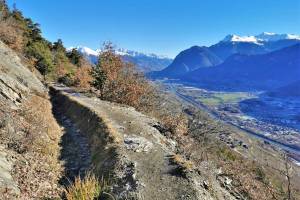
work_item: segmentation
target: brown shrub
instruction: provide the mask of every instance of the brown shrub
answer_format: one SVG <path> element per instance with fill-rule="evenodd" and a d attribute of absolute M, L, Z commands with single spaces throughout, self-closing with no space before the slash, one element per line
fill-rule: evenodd
<path fill-rule="evenodd" d="M 116 77 L 115 79 L 111 81 L 108 78 L 106 86 L 104 89 L 104 98 L 107 100 L 113 101 L 135 107 L 136 108 L 140 107 L 142 97 L 145 97 L 149 88 L 147 81 L 145 80 L 143 76 L 135 71 L 133 65 L 128 63 L 124 63 L 125 67 L 122 70 Z"/>
<path fill-rule="evenodd" d="M 76 86 L 80 88 L 81 89 L 90 89 L 90 84 L 93 78 L 92 78 L 91 74 L 91 70 L 92 70 L 90 65 L 86 64 L 82 64 L 77 70 L 74 77 Z"/>
<path fill-rule="evenodd" d="M 57 62 L 54 73 L 57 77 L 63 77 L 67 74 L 67 70 L 65 68 L 64 63 L 59 62 L 58 64 Z"/>
<path fill-rule="evenodd" d="M 178 134 L 185 134 L 187 131 L 187 119 L 180 109 L 180 111 L 174 111 L 174 106 L 171 104 L 166 106 L 166 98 L 163 98 L 159 91 L 139 72 L 137 71 L 132 63 L 124 62 L 120 56 L 116 54 L 111 43 L 106 43 L 102 52 L 99 57 L 99 62 L 92 72 L 94 79 L 93 86 L 99 90 L 100 94 L 100 98 L 106 100 L 123 104 L 135 107 L 138 110 L 157 118 L 171 133 Z"/>

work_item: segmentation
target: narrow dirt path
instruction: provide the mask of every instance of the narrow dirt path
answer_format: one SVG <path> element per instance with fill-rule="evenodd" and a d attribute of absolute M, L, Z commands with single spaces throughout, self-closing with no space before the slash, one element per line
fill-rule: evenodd
<path fill-rule="evenodd" d="M 169 157 L 174 153 L 172 149 L 173 145 L 154 128 L 151 126 L 157 122 L 131 108 L 103 101 L 96 98 L 89 98 L 72 92 L 72 96 L 83 105 L 90 107 L 101 116 L 105 117 L 106 119 L 118 133 L 121 144 L 121 152 L 127 158 L 123 162 L 127 163 L 126 170 L 129 170 L 132 175 L 132 180 L 128 186 L 129 191 L 134 190 L 138 191 L 138 196 L 141 196 L 141 199 L 160 199 L 171 200 L 176 199 L 193 200 L 198 199 L 197 190 L 189 180 L 172 172 L 174 167 L 169 163 Z"/>
<path fill-rule="evenodd" d="M 84 134 L 80 132 L 80 130 L 76 128 L 72 121 L 65 116 L 60 109 L 59 102 L 55 102 L 55 98 L 52 98 L 53 108 L 53 113 L 59 124 L 63 130 L 63 134 L 60 145 L 61 147 L 61 153 L 60 160 L 62 160 L 64 169 L 64 175 L 61 179 L 59 183 L 65 186 L 69 185 L 70 183 L 74 181 L 75 177 L 79 176 L 84 177 L 85 173 L 90 169 L 91 165 L 91 154 L 89 145 L 88 140 Z"/>

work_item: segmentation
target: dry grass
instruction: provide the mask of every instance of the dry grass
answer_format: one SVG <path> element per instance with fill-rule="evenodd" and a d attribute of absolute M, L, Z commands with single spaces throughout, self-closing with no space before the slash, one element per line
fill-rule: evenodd
<path fill-rule="evenodd" d="M 22 115 L 25 120 L 24 126 L 27 133 L 27 137 L 23 139 L 25 139 L 24 143 L 26 150 L 31 151 L 35 151 L 41 153 L 45 155 L 53 155 L 58 154 L 58 146 L 57 141 L 59 141 L 61 129 L 54 118 L 52 112 L 52 107 L 48 99 L 38 96 L 32 96 L 25 104 L 20 114 Z"/>
<path fill-rule="evenodd" d="M 170 159 L 171 163 L 177 164 L 178 165 L 181 172 L 182 173 L 189 172 L 187 171 L 192 171 L 194 168 L 195 167 L 193 162 L 189 160 L 186 160 L 182 155 L 176 154 L 174 155 L 172 155 Z"/>
<path fill-rule="evenodd" d="M 180 103 L 176 101 L 174 97 L 159 91 L 159 89 L 155 87 L 152 87 L 143 98 L 141 105 L 136 109 L 142 112 L 149 116 L 156 118 L 162 125 L 165 130 L 172 134 L 171 136 L 175 136 L 180 137 L 188 133 L 188 117 L 184 114 Z"/>
<path fill-rule="evenodd" d="M 230 192 L 241 195 L 246 199 L 255 199 L 259 200 L 264 199 L 264 200 L 271 199 L 283 199 L 283 193 L 275 185 L 270 182 L 271 177 L 278 172 L 274 171 L 271 174 L 266 172 L 272 169 L 263 167 L 257 162 L 243 156 L 218 140 L 217 135 L 221 133 L 230 135 L 230 132 L 235 130 L 219 124 L 220 123 L 215 122 L 203 113 L 196 113 L 190 123 L 189 136 L 193 136 L 194 142 L 189 142 L 186 138 L 182 138 L 182 142 L 179 142 L 181 150 L 194 162 L 196 167 L 205 173 L 209 177 L 211 172 L 221 169 L 222 173 L 217 176 L 224 176 L 229 178 L 232 180 Z M 212 164 L 210 171 L 201 170 L 201 164 L 208 162 Z"/>
<path fill-rule="evenodd" d="M 52 106 L 48 99 L 40 96 L 33 95 L 29 97 L 22 105 L 21 109 L 10 113 L 7 112 L 6 116 L 5 125 L 0 132 L 1 134 L 1 142 L 7 145 L 12 155 L 16 160 L 13 171 L 14 179 L 18 181 L 18 184 L 21 191 L 21 199 L 41 199 L 45 197 L 50 198 L 58 198 L 63 190 L 57 184 L 61 171 L 61 166 L 58 159 L 60 152 L 59 142 L 61 134 L 61 130 L 52 114 Z"/>
<path fill-rule="evenodd" d="M 99 180 L 93 174 L 89 173 L 87 173 L 87 175 L 83 178 L 77 177 L 72 185 L 71 185 L 65 189 L 65 193 L 67 200 L 92 200 L 100 198 L 100 195 L 104 194 L 110 197 L 109 193 L 106 193 L 107 189 L 108 191 L 108 186 L 107 182 L 103 179 Z M 113 200 L 113 196 L 111 196 L 112 198 Z"/>

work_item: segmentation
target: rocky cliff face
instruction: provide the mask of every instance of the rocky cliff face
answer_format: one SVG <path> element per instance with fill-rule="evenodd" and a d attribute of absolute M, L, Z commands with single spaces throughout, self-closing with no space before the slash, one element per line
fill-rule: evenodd
<path fill-rule="evenodd" d="M 2 42 L 0 40 L 0 98 L 0 102 L 8 101 L 16 105 L 21 103 L 22 99 L 27 95 L 32 92 L 41 93 L 45 93 L 45 89 L 42 83 L 31 73 L 29 69 L 24 66 L 21 62 L 20 58 L 10 49 Z"/>

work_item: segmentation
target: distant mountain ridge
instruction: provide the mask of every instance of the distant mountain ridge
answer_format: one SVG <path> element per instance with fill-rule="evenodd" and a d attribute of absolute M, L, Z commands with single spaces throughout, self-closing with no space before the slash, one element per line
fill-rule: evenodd
<path fill-rule="evenodd" d="M 175 58 L 171 65 L 159 72 L 153 72 L 151 76 L 155 76 L 157 77 L 159 76 L 164 77 L 162 76 L 174 77 L 174 78 L 182 75 L 183 74 L 193 71 L 197 69 L 202 68 L 214 66 L 219 64 L 223 61 L 206 47 L 205 47 L 194 46 L 190 48 L 179 53 Z"/>
<path fill-rule="evenodd" d="M 116 54 L 120 55 L 126 61 L 134 63 L 140 71 L 146 72 L 153 71 L 161 70 L 169 65 L 172 61 L 172 59 L 165 56 L 157 55 L 152 53 L 148 54 L 130 50 L 124 49 L 116 49 Z M 71 47 L 67 49 L 70 50 L 74 48 L 76 49 L 92 63 L 95 64 L 97 63 L 99 54 L 102 51 L 98 49 L 94 50 L 87 47 L 80 46 L 76 47 Z"/>
<path fill-rule="evenodd" d="M 221 86 L 225 89 L 232 90 L 271 90 L 288 84 L 298 80 L 300 76 L 300 44 L 296 44 L 270 53 L 259 55 L 246 55 L 236 54 L 231 56 L 223 63 L 215 67 L 198 69 L 181 77 L 182 80 L 199 84 L 215 90 L 220 88 Z"/>
<path fill-rule="evenodd" d="M 260 54 L 267 53 L 273 51 L 299 43 L 300 43 L 300 36 L 293 34 L 280 34 L 265 32 L 261 33 L 261 34 L 254 36 L 227 35 L 225 38 L 218 43 L 209 47 L 211 51 L 224 60 L 230 56 L 237 53 L 241 54 L 250 55 Z"/>
<path fill-rule="evenodd" d="M 246 55 L 253 55 L 264 54 L 297 44 L 300 44 L 300 36 L 292 34 L 280 34 L 265 32 L 255 36 L 250 36 L 228 35 L 222 40 L 216 44 L 212 45 L 208 47 L 199 47 L 195 46 L 185 50 L 179 53 L 171 64 L 166 68 L 160 71 L 156 72 L 151 72 L 148 77 L 157 78 L 179 78 L 187 73 L 192 74 L 189 72 L 202 68 L 207 67 L 211 67 L 216 66 L 227 60 L 230 57 L 235 54 Z"/>

